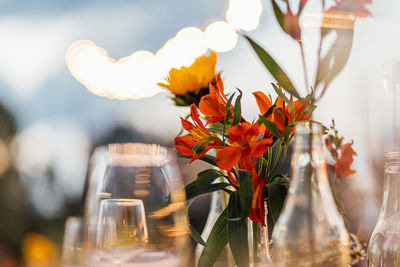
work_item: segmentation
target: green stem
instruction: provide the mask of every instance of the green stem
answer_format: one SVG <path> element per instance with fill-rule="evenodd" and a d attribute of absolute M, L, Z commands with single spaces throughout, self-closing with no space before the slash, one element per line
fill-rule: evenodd
<path fill-rule="evenodd" d="M 271 166 L 272 162 L 272 149 L 270 146 L 268 149 L 267 167 L 267 170 L 269 170 Z"/>
<path fill-rule="evenodd" d="M 274 172 L 272 176 L 275 176 L 280 170 L 281 169 L 286 158 L 288 148 L 288 144 L 286 144 L 284 148 L 283 156 L 282 156 L 279 164 L 277 168 Z"/>
<path fill-rule="evenodd" d="M 274 172 L 274 170 L 276 166 L 278 158 L 280 158 L 280 153 L 281 155 L 282 148 L 279 142 L 278 148 L 274 156 L 273 162 L 269 169 L 267 173 L 267 178 L 268 176 L 270 180 L 272 177 L 271 173 L 272 175 Z"/>
<path fill-rule="evenodd" d="M 305 58 L 304 49 L 302 43 L 302 41 L 299 42 L 301 52 L 303 68 L 304 70 L 304 76 L 306 88 L 307 92 L 309 90 L 309 86 L 307 74 L 308 73 L 307 70 Z"/>

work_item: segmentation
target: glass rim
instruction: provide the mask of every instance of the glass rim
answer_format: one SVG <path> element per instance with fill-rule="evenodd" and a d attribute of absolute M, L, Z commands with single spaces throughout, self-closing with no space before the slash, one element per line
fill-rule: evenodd
<path fill-rule="evenodd" d="M 143 201 L 139 199 L 131 199 L 125 198 L 123 199 L 104 199 L 100 201 L 100 206 L 108 204 L 114 204 L 124 206 L 136 206 L 138 205 L 143 207 Z"/>
<path fill-rule="evenodd" d="M 389 151 L 384 153 L 384 168 L 387 168 L 396 166 L 400 165 L 400 152 L 398 151 Z"/>
<path fill-rule="evenodd" d="M 122 199 L 104 199 L 100 201 L 103 202 L 128 202 L 135 203 L 133 202 L 137 203 L 135 202 L 139 203 L 143 201 L 139 199 L 134 199 L 124 198 Z"/>
<path fill-rule="evenodd" d="M 298 135 L 308 135 L 311 133 L 317 134 L 321 134 L 322 132 L 322 127 L 320 123 L 307 121 L 299 121 L 301 122 L 297 122 L 295 126 L 295 134 Z"/>
<path fill-rule="evenodd" d="M 103 145 L 96 147 L 92 155 L 92 159 L 102 158 L 107 160 L 113 165 L 138 166 L 146 166 L 161 165 L 167 160 L 171 159 L 171 149 L 155 143 L 140 143 L 128 142 L 126 143 L 111 143 Z"/>
<path fill-rule="evenodd" d="M 400 151 L 388 151 L 384 153 L 384 157 L 385 159 L 389 159 L 400 158 Z"/>

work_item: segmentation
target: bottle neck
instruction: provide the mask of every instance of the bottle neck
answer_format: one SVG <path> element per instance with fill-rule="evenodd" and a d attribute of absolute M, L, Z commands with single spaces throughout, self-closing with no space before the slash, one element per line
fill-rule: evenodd
<path fill-rule="evenodd" d="M 292 162 L 293 180 L 294 185 L 299 187 L 310 188 L 310 184 L 315 182 L 320 183 L 327 183 L 326 161 L 322 143 L 322 137 L 320 133 L 311 133 L 307 135 L 297 135 L 295 141 L 294 146 L 294 150 Z"/>
<path fill-rule="evenodd" d="M 394 214 L 400 212 L 400 172 L 397 170 L 393 171 L 392 169 L 386 169 L 385 171 L 384 186 L 384 191 L 382 208 L 381 213 L 386 216 L 389 216 Z"/>

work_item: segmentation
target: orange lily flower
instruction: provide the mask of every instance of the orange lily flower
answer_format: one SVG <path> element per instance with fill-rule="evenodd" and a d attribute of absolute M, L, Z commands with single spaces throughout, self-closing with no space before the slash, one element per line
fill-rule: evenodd
<path fill-rule="evenodd" d="M 263 93 L 259 91 L 257 91 L 252 94 L 255 96 L 255 97 L 257 104 L 262 115 L 266 113 L 273 105 L 272 99 L 270 95 L 267 96 Z M 266 138 L 272 138 L 272 134 L 268 131 L 265 125 L 260 125 L 259 130 L 260 134 Z M 272 117 L 272 113 L 267 119 L 271 121 L 273 121 Z"/>
<path fill-rule="evenodd" d="M 251 124 L 247 122 L 242 122 L 241 124 L 231 127 L 228 132 L 229 140 L 231 144 L 230 146 L 226 146 L 217 152 L 216 160 L 219 167 L 224 170 L 230 170 L 239 163 L 241 168 L 244 169 L 251 170 L 254 174 L 255 170 L 253 158 L 257 158 L 262 156 L 270 145 L 274 142 L 271 138 L 266 138 L 257 141 L 259 134 L 259 123 Z"/>
<path fill-rule="evenodd" d="M 221 142 L 217 137 L 213 138 L 213 136 L 205 127 L 199 116 L 199 113 L 195 104 L 190 105 L 191 111 L 191 116 L 193 123 L 181 118 L 182 125 L 185 130 L 188 131 L 189 135 L 177 137 L 174 140 L 175 145 L 175 149 L 180 153 L 186 156 L 191 156 L 190 163 L 197 159 L 198 159 L 205 155 L 210 149 L 215 148 L 219 148 L 223 146 Z M 205 148 L 199 153 L 193 152 L 193 147 L 197 142 L 206 139 L 210 139 Z"/>
<path fill-rule="evenodd" d="M 274 109 L 272 113 L 267 119 L 274 122 L 280 132 L 282 133 L 286 127 L 288 125 L 295 121 L 299 121 L 308 120 L 311 114 L 303 114 L 306 107 L 301 100 L 293 101 L 293 97 L 291 95 L 290 101 L 294 109 L 294 121 L 293 119 L 293 115 L 292 111 L 288 105 L 284 101 L 279 95 L 276 100 L 276 109 Z M 255 97 L 261 113 L 263 114 L 273 105 L 272 102 L 271 96 L 267 97 L 264 93 L 258 91 L 254 93 Z M 294 129 L 292 129 L 291 134 L 294 134 Z M 279 87 L 280 91 L 282 89 Z"/>
<path fill-rule="evenodd" d="M 293 97 L 291 95 L 290 100 L 290 101 L 292 105 L 294 108 L 294 115 L 290 107 L 286 104 L 282 98 L 278 96 L 276 102 L 276 108 L 281 112 L 275 111 L 273 112 L 274 116 L 274 120 L 277 125 L 278 129 L 282 132 L 284 131 L 285 127 L 293 122 L 300 121 L 308 120 L 310 116 L 310 114 L 303 114 L 304 110 L 305 112 L 306 106 L 302 102 L 306 99 L 293 101 Z M 292 129 L 291 134 L 295 133 L 294 132 L 294 129 Z M 279 89 L 282 91 L 281 87 L 279 85 Z M 287 125 L 286 122 L 286 118 L 287 120 Z"/>
<path fill-rule="evenodd" d="M 216 80 L 216 88 L 209 82 L 209 93 L 201 98 L 199 105 L 199 109 L 202 114 L 208 117 L 207 124 L 211 123 L 215 123 L 224 120 L 226 111 L 226 105 L 228 100 L 224 93 L 224 89 L 222 81 L 220 75 L 217 75 Z M 234 106 L 231 106 L 232 111 Z"/>
<path fill-rule="evenodd" d="M 350 167 L 354 160 L 353 157 L 354 156 L 358 154 L 352 149 L 353 142 L 344 144 L 340 145 L 341 157 L 337 159 L 334 165 L 335 171 L 339 178 L 344 178 L 356 173 L 356 171 L 352 169 L 350 169 Z"/>

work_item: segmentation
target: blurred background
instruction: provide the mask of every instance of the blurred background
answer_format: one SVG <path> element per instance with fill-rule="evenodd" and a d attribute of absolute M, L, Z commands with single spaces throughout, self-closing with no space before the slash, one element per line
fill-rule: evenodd
<path fill-rule="evenodd" d="M 112 142 L 155 142 L 171 147 L 180 127 L 179 116 L 186 116 L 188 109 L 174 106 L 167 92 L 144 83 L 134 83 L 135 96 L 124 95 L 98 96 L 93 88 L 88 89 L 78 80 L 66 57 L 68 49 L 78 40 L 89 40 L 105 50 L 109 56 L 117 60 L 130 55 L 136 51 L 145 50 L 155 54 L 184 28 L 195 27 L 204 30 L 215 21 L 225 21 L 229 0 L 205 1 L 164 0 L 142 1 L 103 0 L 71 1 L 33 0 L 22 1 L 2 0 L 0 6 L 0 266 L 57 266 L 59 259 L 66 216 L 81 215 L 88 159 L 95 146 Z M 359 233 L 366 243 L 375 225 L 381 201 L 383 152 L 395 149 L 399 133 L 400 48 L 400 2 L 396 0 L 376 1 L 369 8 L 374 17 L 359 20 L 356 24 L 353 49 L 346 67 L 334 82 L 315 113 L 316 119 L 328 124 L 333 116 L 338 128 L 348 141 L 353 140 L 358 155 L 354 161 L 357 174 L 340 183 L 353 233 Z M 246 118 L 253 118 L 259 112 L 251 93 L 256 90 L 272 93 L 270 83 L 273 79 L 259 62 L 242 34 L 248 34 L 269 50 L 286 69 L 298 86 L 304 85 L 299 51 L 293 40 L 282 32 L 273 16 L 270 1 L 262 1 L 262 9 L 257 9 L 255 19 L 249 15 L 250 25 L 238 34 L 229 32 L 223 37 L 228 43 L 207 44 L 218 52 L 217 70 L 221 71 L 226 91 L 231 92 L 239 87 L 244 93 L 242 109 Z M 311 70 L 317 61 L 314 52 L 318 41 L 313 19 L 319 10 L 311 2 L 306 11 L 306 18 L 302 23 L 307 26 L 303 42 L 306 47 L 307 64 Z M 186 181 L 192 180 L 196 171 L 184 169 Z M 175 64 L 192 60 L 189 56 Z M 122 101 L 114 98 L 129 98 Z"/>

